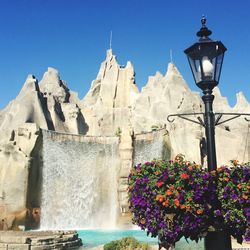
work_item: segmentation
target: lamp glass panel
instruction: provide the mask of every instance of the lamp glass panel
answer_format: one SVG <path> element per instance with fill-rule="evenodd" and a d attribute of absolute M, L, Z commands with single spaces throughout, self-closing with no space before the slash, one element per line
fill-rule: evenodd
<path fill-rule="evenodd" d="M 223 59 L 224 55 L 223 53 L 221 54 L 218 56 L 217 56 L 216 71 L 215 79 L 218 83 L 219 82 L 221 70 L 222 68 Z"/>
<path fill-rule="evenodd" d="M 201 76 L 200 65 L 200 61 L 198 60 L 193 59 L 190 57 L 188 57 L 189 62 L 193 75 L 195 82 L 197 83 L 201 81 Z"/>

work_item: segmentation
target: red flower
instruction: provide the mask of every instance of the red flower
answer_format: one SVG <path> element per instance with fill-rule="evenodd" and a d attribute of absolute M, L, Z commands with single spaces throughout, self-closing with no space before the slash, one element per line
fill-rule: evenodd
<path fill-rule="evenodd" d="M 190 176 L 186 173 L 182 173 L 181 176 L 182 179 L 188 179 L 189 177 Z"/>
<path fill-rule="evenodd" d="M 160 187 L 163 186 L 164 182 L 162 181 L 157 181 L 156 185 L 158 186 L 156 187 Z"/>
<path fill-rule="evenodd" d="M 180 204 L 178 199 L 174 199 L 174 202 L 177 207 L 180 205 Z"/>

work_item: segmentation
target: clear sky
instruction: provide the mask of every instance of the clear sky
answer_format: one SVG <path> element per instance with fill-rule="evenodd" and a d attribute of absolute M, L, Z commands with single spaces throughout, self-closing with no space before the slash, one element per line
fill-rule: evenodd
<path fill-rule="evenodd" d="M 8 102 L 15 98 L 19 92 L 28 74 L 33 74 L 40 80 L 49 66 L 58 69 L 62 79 L 67 81 L 69 88 L 78 92 L 81 99 L 89 89 L 92 80 L 96 78 L 101 63 L 105 58 L 109 43 L 110 30 L 113 32 L 112 52 L 117 55 L 119 64 L 125 64 L 129 59 L 134 66 L 136 73 L 136 81 L 139 88 L 145 85 L 149 75 L 154 75 L 157 70 L 165 74 L 167 66 L 170 60 L 169 51 L 173 50 L 173 59 L 175 64 L 192 90 L 198 90 L 194 83 L 186 57 L 182 51 L 196 41 L 196 33 L 200 27 L 200 19 L 203 13 L 207 18 L 207 25 L 213 32 L 212 39 L 222 41 L 227 48 L 219 86 L 223 95 L 228 97 L 230 104 L 234 105 L 236 100 L 235 96 L 237 92 L 242 91 L 250 102 L 250 0 L 216 0 L 210 1 L 176 0 L 25 0 L 0 0 L 0 108 L 6 106 Z"/>

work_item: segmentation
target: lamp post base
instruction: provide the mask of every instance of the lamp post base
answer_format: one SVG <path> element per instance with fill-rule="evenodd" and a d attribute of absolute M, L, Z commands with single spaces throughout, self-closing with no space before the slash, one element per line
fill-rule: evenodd
<path fill-rule="evenodd" d="M 217 231 L 213 232 L 208 232 L 207 236 L 205 238 L 205 250 L 232 250 L 231 239 L 230 234 L 229 234 L 225 231 Z"/>

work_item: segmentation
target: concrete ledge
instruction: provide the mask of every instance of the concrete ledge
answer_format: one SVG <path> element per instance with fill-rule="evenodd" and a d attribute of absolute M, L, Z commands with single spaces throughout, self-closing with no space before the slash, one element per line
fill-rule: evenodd
<path fill-rule="evenodd" d="M 78 235 L 76 231 L 0 231 L 0 250 L 38 250 L 61 249 L 77 249 L 82 246 L 82 242 Z"/>

